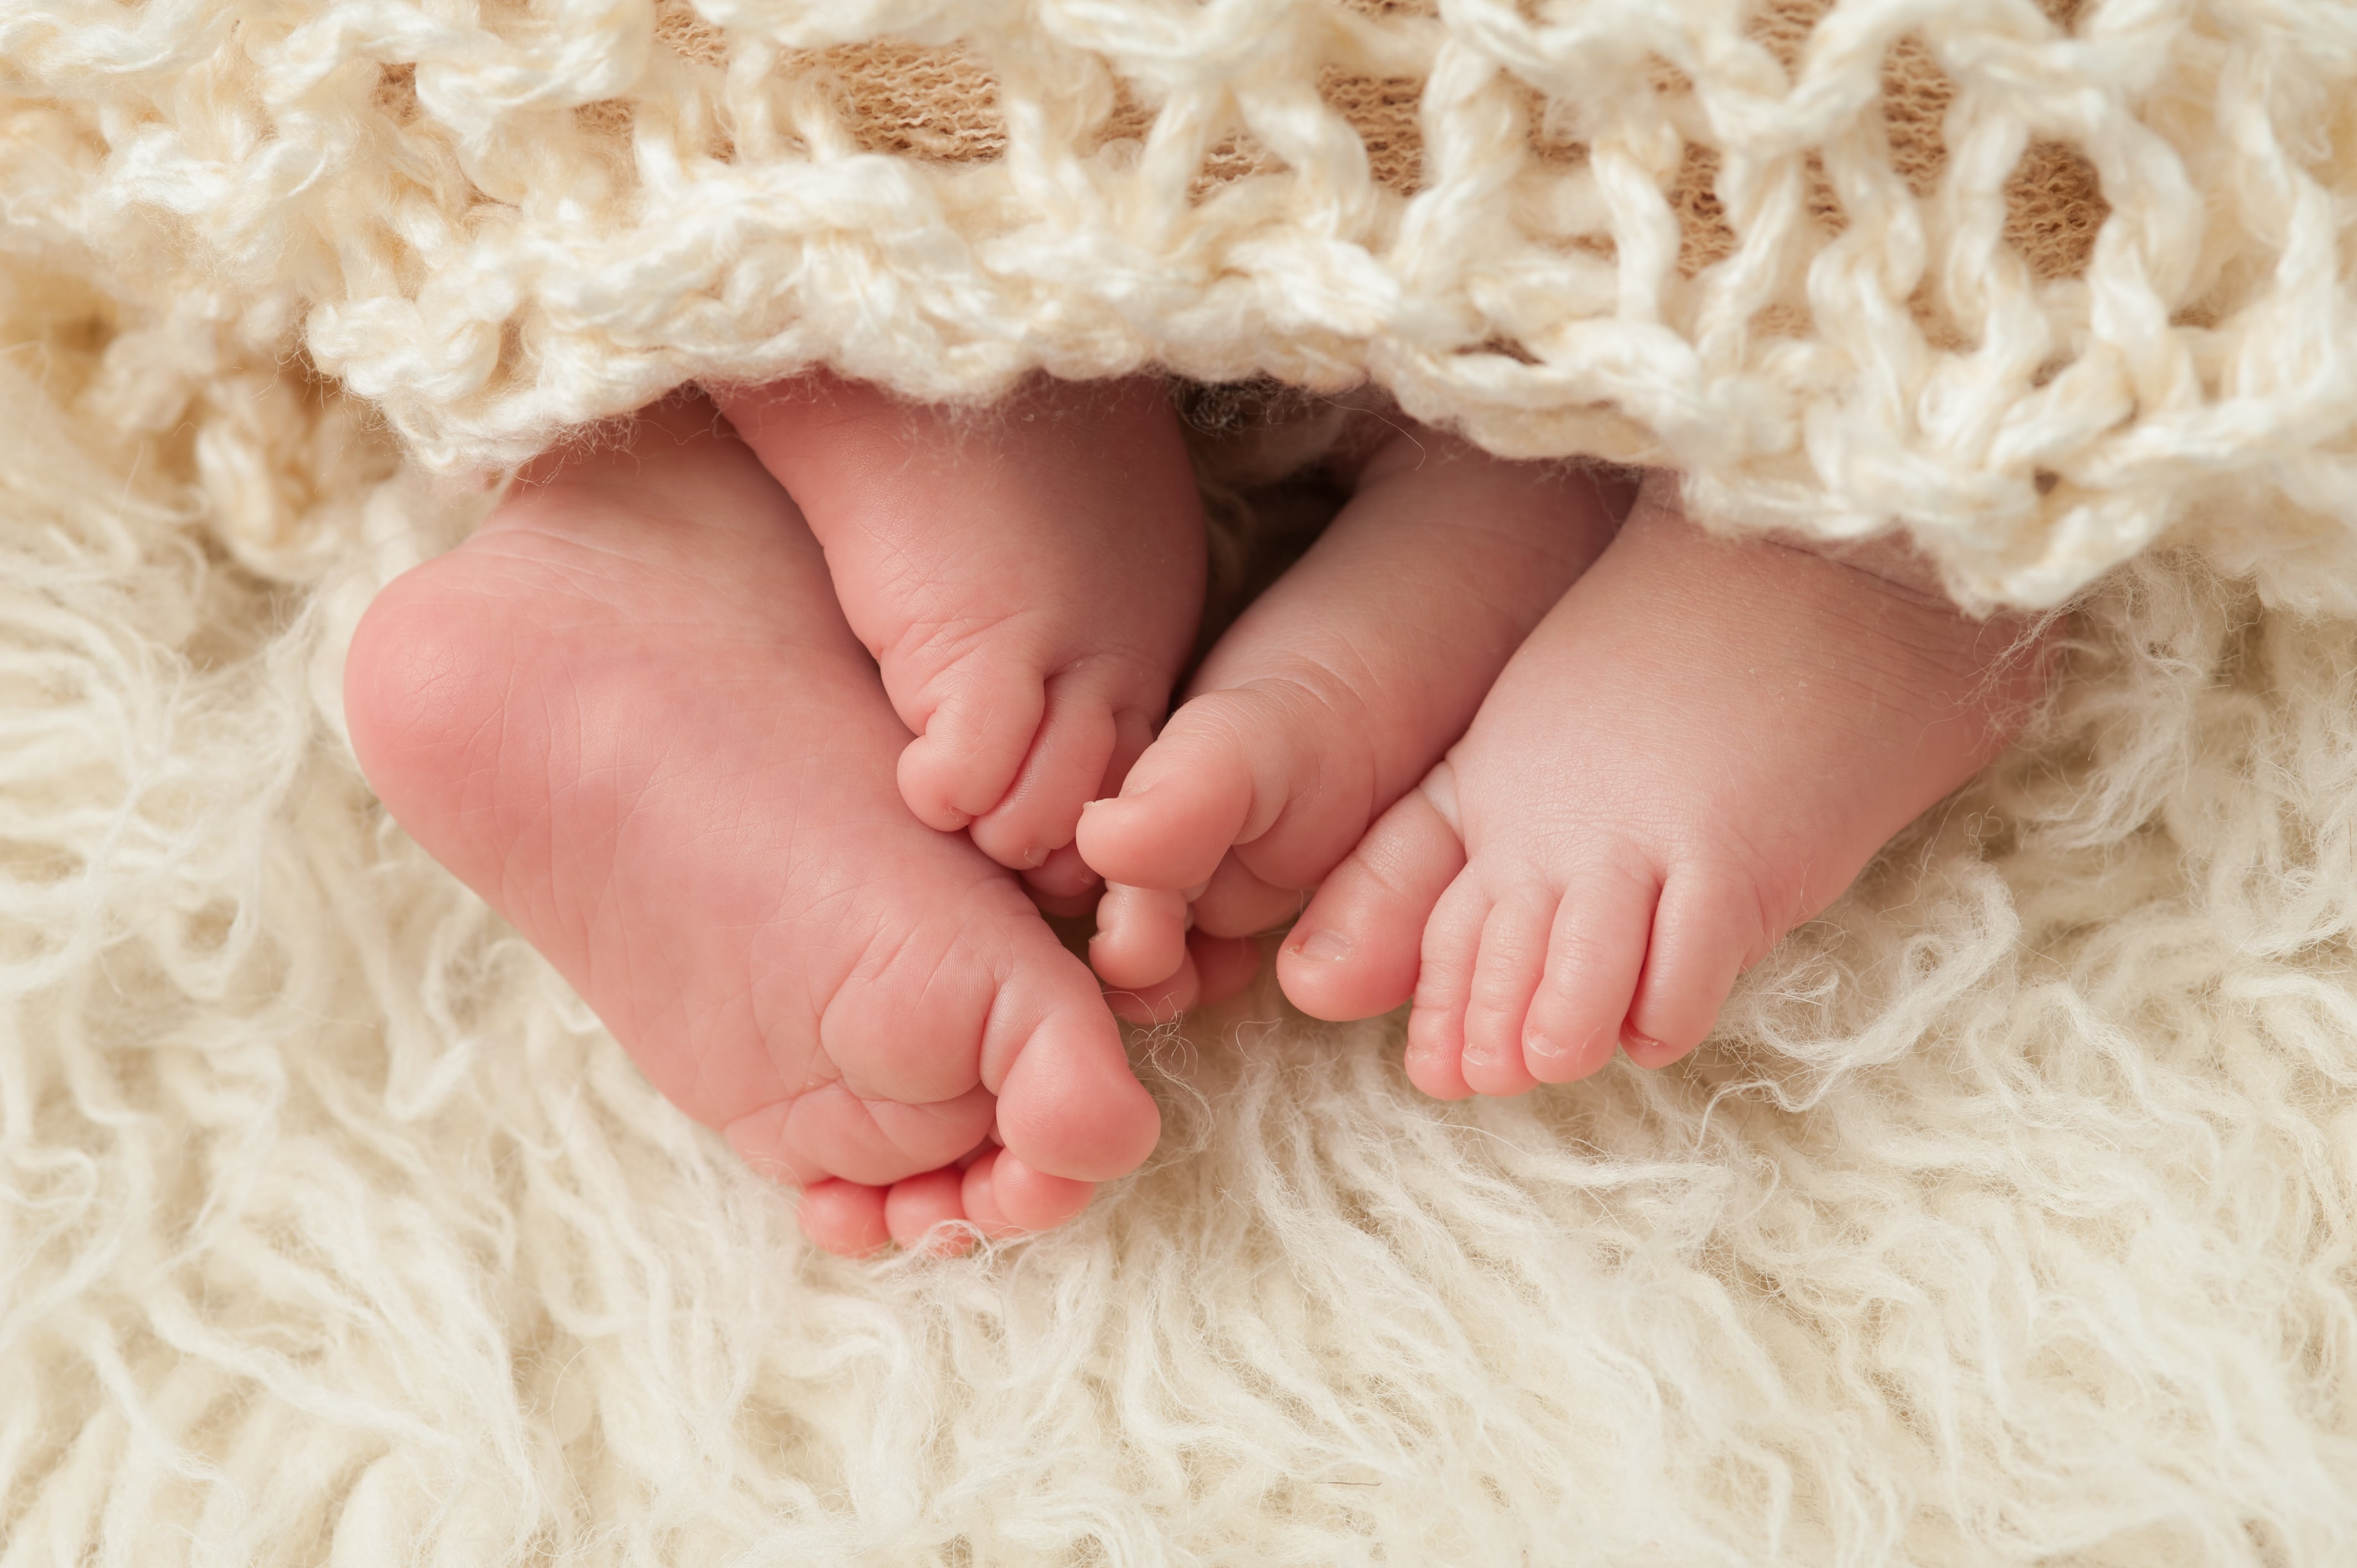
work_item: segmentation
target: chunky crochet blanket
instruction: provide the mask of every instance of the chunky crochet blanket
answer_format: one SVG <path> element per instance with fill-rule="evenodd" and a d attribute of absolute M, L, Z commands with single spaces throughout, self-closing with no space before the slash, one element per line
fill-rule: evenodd
<path fill-rule="evenodd" d="M 0 51 L 0 1564 L 641 1562 L 912 1563 L 2337 1563 L 2357 1551 L 2357 11 L 2340 0 L 5 0 Z M 1309 1026 L 1266 992 L 1135 1041 L 1169 1129 L 1157 1159 L 1066 1231 L 966 1262 L 845 1265 L 806 1251 L 782 1198 L 667 1107 L 539 961 L 382 817 L 349 759 L 336 696 L 343 640 L 371 592 L 479 517 L 499 472 L 563 431 L 696 379 L 758 380 L 823 361 L 921 397 L 984 402 L 1024 373 L 1163 372 L 1263 392 L 1189 394 L 1220 505 L 1266 521 L 1323 400 L 1382 397 L 1511 454 L 1674 464 L 1706 521 L 1842 538 L 1902 527 L 1968 602 L 2070 607 L 2070 679 L 2022 743 L 1755 972 L 1696 1058 L 1500 1103 L 1431 1105 L 1399 1077 L 1395 1026 Z"/>
<path fill-rule="evenodd" d="M 2190 519 L 2243 565 L 2259 550 L 2346 550 L 2357 361 L 2342 233 L 2356 189 L 2357 13 L 2333 3 L 1860 0 L 542 0 L 536 4 L 22 1 L 0 19 L 14 108 L 0 155 L 15 252 L 48 255 L 137 310 L 155 344 L 112 346 L 108 367 L 136 382 L 225 356 L 251 362 L 294 354 L 374 407 L 429 468 L 520 462 L 567 424 L 632 409 L 689 378 L 768 379 L 821 361 L 929 399 L 986 399 L 1028 369 L 1092 377 L 1152 366 L 1218 381 L 1259 373 L 1331 391 L 1373 377 L 1406 406 L 1517 456 L 1590 453 L 1678 467 L 1706 517 L 1841 538 L 1904 523 L 1966 598 L 2051 606 Z M 152 386 L 139 413 L 177 420 Z"/>

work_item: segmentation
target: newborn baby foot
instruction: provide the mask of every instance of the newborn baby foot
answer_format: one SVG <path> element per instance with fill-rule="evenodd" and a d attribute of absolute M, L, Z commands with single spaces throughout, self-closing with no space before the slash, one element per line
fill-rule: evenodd
<path fill-rule="evenodd" d="M 1673 1061 L 1706 1036 L 1736 976 L 1840 893 L 1889 838 L 1989 760 L 2043 684 L 2043 660 L 2022 622 L 1970 620 L 1942 599 L 1875 572 L 1777 542 L 1720 542 L 1685 521 L 1658 476 L 1614 543 L 1518 652 L 1449 757 L 1393 808 L 1319 891 L 1278 956 L 1280 984 L 1302 1010 L 1330 1020 L 1372 1016 L 1413 998 L 1405 1066 L 1413 1082 L 1438 1098 L 1511 1093 L 1596 1072 L 1620 1045 L 1641 1066 Z"/>
<path fill-rule="evenodd" d="M 1001 405 L 969 415 L 897 403 L 875 389 L 822 375 L 720 397 L 721 408 L 800 507 L 823 548 L 845 618 L 878 662 L 893 707 L 914 736 L 897 766 L 902 797 L 922 822 L 947 832 L 969 827 L 974 843 L 1004 865 L 1038 872 L 1042 887 L 1071 895 L 1093 884 L 1073 854 L 1044 871 L 1051 854 L 1070 845 L 1082 804 L 1114 784 L 1152 736 L 1197 632 L 1204 594 L 1205 541 L 1199 496 L 1176 421 L 1158 385 L 1149 381 L 1034 384 Z"/>
<path fill-rule="evenodd" d="M 626 446 L 545 458 L 468 542 L 391 584 L 369 609 L 350 650 L 345 692 L 355 751 L 388 810 L 423 845 L 507 917 L 584 995 L 661 1091 L 761 1167 L 805 1186 L 804 1222 L 821 1245 L 855 1252 L 959 1217 L 988 1228 L 1041 1229 L 1077 1211 L 1092 1182 L 1134 1169 L 1155 1143 L 1158 1121 L 1088 970 L 1060 946 L 1011 876 L 965 841 L 917 822 L 893 789 L 893 765 L 909 738 L 835 604 L 821 551 L 791 501 L 705 404 L 643 413 Z"/>
<path fill-rule="evenodd" d="M 1282 925 L 1378 817 L 1457 740 L 1514 649 L 1606 544 L 1628 495 L 1593 471 L 1502 462 L 1437 431 L 1404 431 L 1373 452 L 1356 474 L 1352 498 L 1306 556 L 1248 608 L 1203 662 L 1185 703 L 1128 774 L 1118 798 L 1091 803 L 1078 830 L 1082 857 L 1108 881 L 1091 960 L 1110 984 L 1152 985 L 1183 962 L 1188 899 L 1201 932 L 1232 938 Z"/>

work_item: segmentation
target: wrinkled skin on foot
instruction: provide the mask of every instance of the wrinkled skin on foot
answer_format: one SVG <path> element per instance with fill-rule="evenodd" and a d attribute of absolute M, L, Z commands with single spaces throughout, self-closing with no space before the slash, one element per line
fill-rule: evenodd
<path fill-rule="evenodd" d="M 821 1245 L 855 1252 L 955 1219 L 988 1231 L 1042 1229 L 1075 1213 L 1094 1182 L 1133 1170 L 1153 1145 L 1159 1122 L 1091 975 L 1055 940 L 1013 875 L 965 840 L 916 822 L 895 789 L 895 763 L 911 738 L 835 603 L 822 553 L 793 504 L 705 404 L 650 410 L 614 445 L 560 454 L 535 466 L 473 539 L 391 584 L 365 616 L 350 653 L 345 693 L 356 753 L 387 808 L 421 844 L 506 916 L 582 993 L 661 1090 L 762 1168 L 805 1187 L 804 1220 Z"/>
<path fill-rule="evenodd" d="M 1116 787 L 1160 723 L 1201 618 L 1206 539 L 1198 490 L 1175 416 L 1157 381 L 1033 382 L 991 410 L 962 413 L 900 404 L 873 388 L 822 375 L 720 396 L 720 407 L 799 506 L 823 548 L 838 600 L 853 630 L 879 663 L 884 688 L 912 738 L 898 758 L 901 796 L 920 821 L 941 831 L 966 830 L 985 854 L 1066 899 L 1094 890 L 1094 879 L 1070 847 L 1083 803 Z"/>
<path fill-rule="evenodd" d="M 1657 475 L 1615 542 L 1524 643 L 1445 761 L 1392 808 L 1318 892 L 1278 956 L 1279 983 L 1304 1011 L 1331 1020 L 1370 1016 L 1413 1000 L 1406 1065 L 1411 1079 L 1431 1095 L 1508 1094 L 1593 1073 L 1620 1047 L 1642 1066 L 1674 1061 L 1706 1036 L 1737 975 L 1842 892 L 1889 838 L 1989 761 L 2045 682 L 2042 651 L 2023 622 L 1971 620 L 1919 584 L 1778 542 L 1715 541 L 1680 515 L 1671 485 Z"/>

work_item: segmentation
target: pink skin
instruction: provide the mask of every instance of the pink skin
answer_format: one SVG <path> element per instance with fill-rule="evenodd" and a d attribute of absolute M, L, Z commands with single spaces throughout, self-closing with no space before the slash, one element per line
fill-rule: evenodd
<path fill-rule="evenodd" d="M 1594 1073 L 1620 1047 L 1644 1067 L 1672 1062 L 1703 1040 L 1738 973 L 1838 895 L 1898 830 L 1986 764 L 2044 683 L 2042 647 L 2024 622 L 1968 619 L 1882 556 L 1874 570 L 1774 542 L 1714 541 L 1678 511 L 1671 482 L 1656 475 L 1618 539 L 1518 651 L 1448 758 L 1396 803 L 1319 890 L 1278 956 L 1279 983 L 1303 1011 L 1329 1020 L 1372 1016 L 1413 999 L 1406 1063 L 1411 1080 L 1437 1098 L 1509 1094 Z"/>
<path fill-rule="evenodd" d="M 1511 653 L 1606 544 L 1629 498 L 1625 487 L 1586 471 L 1502 462 L 1434 430 L 1405 430 L 1375 450 L 1355 474 L 1351 499 L 1304 559 L 1248 608 L 1205 660 L 1179 710 L 1129 773 L 1118 799 L 1093 801 L 1082 815 L 1078 842 L 1086 863 L 1107 878 L 1091 962 L 1110 985 L 1149 986 L 1183 965 L 1189 918 L 1203 936 L 1233 938 L 1283 925 L 1390 804 L 1412 787 L 1463 731 Z"/>
<path fill-rule="evenodd" d="M 582 993 L 661 1090 L 762 1169 L 803 1186 L 807 1231 L 821 1246 L 853 1253 L 961 1219 L 985 1232 L 1041 1230 L 1076 1213 L 1095 1182 L 1133 1170 L 1156 1142 L 1158 1112 L 1129 1070 L 1117 1027 L 1086 968 L 1060 947 L 1012 875 L 967 841 L 916 822 L 894 788 L 894 767 L 911 739 L 836 604 L 823 556 L 794 505 L 706 405 L 685 403 L 643 413 L 621 447 L 587 448 L 540 462 L 470 541 L 389 585 L 366 614 L 350 650 L 345 693 L 356 752 L 385 805 L 421 844 L 505 915 Z"/>
<path fill-rule="evenodd" d="M 996 862 L 1026 873 L 1044 894 L 1068 901 L 1094 891 L 1095 880 L 1070 847 L 1083 802 L 1117 786 L 1160 722 L 1200 621 L 1206 536 L 1189 460 L 1166 396 L 1156 381 L 1034 382 L 993 409 L 969 414 L 899 403 L 872 387 L 820 375 L 751 391 L 715 392 L 721 410 L 798 505 L 823 547 L 844 618 L 880 666 L 883 686 L 912 739 L 897 763 L 900 794 L 921 822 L 942 831 L 964 830 Z"/>

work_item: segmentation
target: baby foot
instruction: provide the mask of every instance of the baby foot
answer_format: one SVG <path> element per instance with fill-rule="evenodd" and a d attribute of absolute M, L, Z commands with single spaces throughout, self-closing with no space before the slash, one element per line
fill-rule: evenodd
<path fill-rule="evenodd" d="M 805 1186 L 808 1230 L 822 1245 L 856 1251 L 916 1216 L 1034 1230 L 1076 1212 L 1092 1183 L 1132 1169 L 1153 1145 L 1158 1122 L 1088 970 L 1061 948 L 1010 875 L 965 842 L 914 821 L 892 788 L 893 760 L 909 739 L 835 605 L 820 550 L 791 501 L 700 403 L 641 414 L 627 447 L 546 458 L 468 542 L 391 584 L 369 609 L 350 650 L 345 691 L 355 750 L 387 808 L 423 845 L 507 917 L 584 995 L 662 1091 L 759 1166 Z M 994 1136 L 1006 1145 L 957 1168 Z"/>
<path fill-rule="evenodd" d="M 1737 974 L 1839 894 L 1889 837 L 1988 761 L 2043 683 L 2043 661 L 2021 622 L 1971 620 L 1937 597 L 1858 566 L 1777 543 L 1716 542 L 1682 518 L 1664 485 L 1652 481 L 1622 533 L 1516 655 L 1449 757 L 1392 809 L 1316 896 L 1277 960 L 1281 986 L 1304 1011 L 1329 1020 L 1369 1016 L 1410 1000 L 1408 1076 L 1435 1097 L 1510 1093 L 1595 1072 L 1620 1045 L 1641 1066 L 1673 1061 L 1706 1036 Z"/>
<path fill-rule="evenodd" d="M 902 797 L 922 822 L 947 832 L 969 827 L 974 842 L 1002 865 L 1039 873 L 1042 886 L 1069 895 L 1093 885 L 1075 856 L 1049 857 L 1071 843 L 1082 804 L 1114 784 L 1151 738 L 1198 629 L 1204 589 L 1205 542 L 1199 496 L 1178 427 L 1161 389 L 1151 381 L 1036 384 L 988 412 L 968 415 L 897 403 L 875 389 L 822 375 L 719 398 L 724 412 L 801 508 L 823 546 L 845 618 L 877 660 L 893 706 L 914 736 L 897 766 Z"/>
<path fill-rule="evenodd" d="M 1502 462 L 1437 431 L 1405 431 L 1375 451 L 1357 475 L 1351 499 L 1305 557 L 1246 611 L 1203 662 L 1185 703 L 1129 772 L 1118 798 L 1092 802 L 1078 830 L 1082 859 L 1108 880 L 1091 961 L 1110 984 L 1152 984 L 1180 962 L 1189 899 L 1195 926 L 1212 936 L 1236 937 L 1282 925 L 1384 811 L 1459 736 L 1509 656 L 1608 541 L 1628 495 L 1594 472 Z"/>

